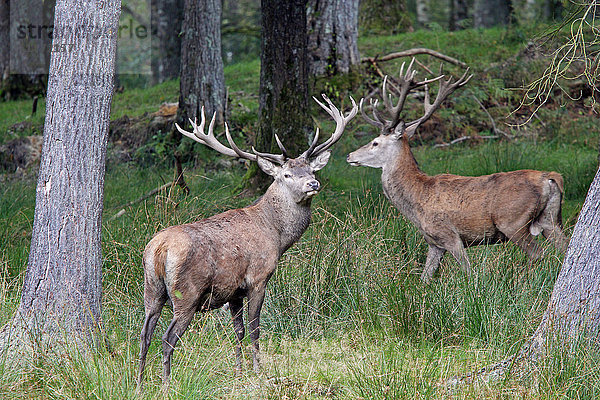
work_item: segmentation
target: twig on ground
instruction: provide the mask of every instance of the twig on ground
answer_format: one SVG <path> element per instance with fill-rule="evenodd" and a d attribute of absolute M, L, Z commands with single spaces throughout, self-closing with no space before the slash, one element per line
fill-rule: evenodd
<path fill-rule="evenodd" d="M 492 126 L 492 129 L 495 134 L 501 134 L 507 138 L 507 139 L 511 140 L 515 137 L 497 128 L 497 126 L 493 118 L 486 108 L 485 107 L 479 100 L 475 95 L 472 95 L 473 99 L 478 103 L 481 108 L 486 114 L 491 122 Z"/>
<path fill-rule="evenodd" d="M 434 145 L 433 148 L 447 147 L 467 140 L 479 138 L 486 139 L 496 139 L 500 137 L 499 135 L 488 135 L 484 136 L 478 136 L 474 137 L 468 136 L 463 136 L 453 140 L 451 142 L 447 143 L 442 143 Z"/>

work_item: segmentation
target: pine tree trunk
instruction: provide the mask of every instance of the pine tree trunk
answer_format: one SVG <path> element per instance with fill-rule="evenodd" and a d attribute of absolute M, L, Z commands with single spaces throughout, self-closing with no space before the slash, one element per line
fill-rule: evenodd
<path fill-rule="evenodd" d="M 183 14 L 184 0 L 152 0 L 152 29 L 153 33 L 152 40 L 152 46 L 154 54 L 152 61 L 152 70 L 154 83 L 160 83 L 178 77 L 181 69 L 181 33 Z"/>
<path fill-rule="evenodd" d="M 221 54 L 221 0 L 185 0 L 185 7 L 183 25 L 182 29 L 180 91 L 178 119 L 183 126 L 189 125 L 188 118 L 199 118 L 201 107 L 204 106 L 206 115 L 210 118 L 213 112 L 217 112 L 217 119 L 220 123 L 224 120 L 225 102 L 225 91 L 223 65 Z"/>
<path fill-rule="evenodd" d="M 278 152 L 274 139 L 275 133 L 281 139 L 291 156 L 297 156 L 306 143 L 311 124 L 308 114 L 308 80 L 306 18 L 306 0 L 279 1 L 275 0 L 265 0 L 261 2 L 262 22 L 261 67 L 259 103 L 259 132 L 256 139 L 256 148 L 261 151 Z"/>
<path fill-rule="evenodd" d="M 422 27 L 427 27 L 430 21 L 429 12 L 429 7 L 428 0 L 416 0 L 416 17 L 418 25 Z"/>
<path fill-rule="evenodd" d="M 101 223 L 106 147 L 115 63 L 117 32 L 121 0 L 109 0 L 82 2 L 78 0 L 59 0 L 56 6 L 54 28 L 54 43 L 72 43 L 72 47 L 52 52 L 42 155 L 36 193 L 36 203 L 30 253 L 22 290 L 21 303 L 7 335 L 13 335 L 11 345 L 22 330 L 39 334 L 41 339 L 53 341 L 62 339 L 66 333 L 70 339 L 87 338 L 101 321 Z"/>
<path fill-rule="evenodd" d="M 563 343 L 567 344 L 574 339 L 585 337 L 596 343 L 600 335 L 600 267 L 600 170 L 592 182 L 582 209 L 579 215 L 561 270 L 557 279 L 546 311 L 540 324 L 533 337 L 529 350 L 537 353 L 543 353 L 547 343 Z"/>
<path fill-rule="evenodd" d="M 332 75 L 349 72 L 351 67 L 359 63 L 360 59 L 357 45 L 358 27 L 358 0 L 333 0 L 329 1 L 315 0 L 309 0 L 307 10 L 308 48 L 308 68 L 311 75 L 319 76 L 327 74 Z"/>

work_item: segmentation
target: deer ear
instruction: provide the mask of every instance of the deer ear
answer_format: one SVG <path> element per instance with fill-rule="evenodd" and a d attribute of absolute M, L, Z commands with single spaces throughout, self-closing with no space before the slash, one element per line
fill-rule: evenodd
<path fill-rule="evenodd" d="M 256 160 L 258 165 L 262 171 L 271 176 L 276 176 L 282 168 L 273 163 L 259 156 L 257 156 L 257 160 Z"/>
<path fill-rule="evenodd" d="M 328 150 L 318 155 L 314 160 L 310 161 L 310 166 L 313 171 L 317 171 L 321 169 L 326 166 L 329 160 L 331 153 L 332 152 Z"/>

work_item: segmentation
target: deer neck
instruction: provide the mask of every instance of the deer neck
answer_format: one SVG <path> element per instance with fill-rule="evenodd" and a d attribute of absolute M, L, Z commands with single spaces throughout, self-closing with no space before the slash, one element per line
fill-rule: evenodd
<path fill-rule="evenodd" d="M 309 199 L 301 203 L 297 203 L 288 195 L 286 190 L 279 183 L 274 182 L 267 190 L 255 206 L 262 212 L 265 224 L 275 231 L 279 236 L 280 255 L 282 254 L 297 241 L 309 226 L 311 217 L 311 200 Z"/>
<path fill-rule="evenodd" d="M 407 139 L 403 137 L 400 141 L 397 151 L 384 166 L 382 170 L 382 185 L 386 196 L 403 215 L 414 223 L 418 225 L 418 216 L 420 208 L 419 203 L 419 199 L 423 196 L 427 175 L 421 171 L 411 150 Z"/>

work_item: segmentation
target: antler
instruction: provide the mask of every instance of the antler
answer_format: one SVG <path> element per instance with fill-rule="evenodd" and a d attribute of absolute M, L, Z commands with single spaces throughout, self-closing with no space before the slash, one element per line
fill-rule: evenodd
<path fill-rule="evenodd" d="M 189 138 L 205 145 L 227 156 L 237 157 L 253 161 L 257 161 L 257 155 L 261 157 L 282 165 L 287 158 L 285 149 L 277 137 L 276 138 L 278 144 L 284 154 L 279 155 L 267 153 L 261 153 L 252 148 L 254 154 L 243 151 L 235 144 L 230 134 L 227 123 L 225 123 L 225 131 L 227 140 L 231 148 L 226 147 L 217 140 L 213 133 L 216 116 L 216 112 L 214 113 L 209 125 L 207 134 L 204 133 L 205 122 L 204 107 L 201 107 L 201 121 L 199 126 L 195 121 L 189 120 L 193 128 L 193 133 L 183 129 L 176 123 L 175 125 L 179 132 Z"/>
<path fill-rule="evenodd" d="M 310 157 L 314 157 L 324 152 L 328 149 L 340 139 L 344 131 L 346 124 L 358 113 L 358 107 L 352 97 L 350 97 L 353 106 L 346 117 L 331 101 L 325 94 L 321 94 L 327 105 L 325 105 L 314 97 L 313 98 L 334 120 L 336 123 L 336 129 L 328 140 L 317 146 L 317 142 L 319 137 L 319 129 L 317 128 L 312 144 L 301 156 L 307 159 Z"/>
<path fill-rule="evenodd" d="M 412 69 L 415 59 L 414 57 L 410 63 L 404 74 L 405 63 L 402 64 L 398 80 L 399 88 L 389 81 L 387 76 L 384 77 L 382 88 L 382 98 L 386 113 L 393 119 L 387 121 L 377 114 L 377 102 L 371 101 L 374 119 L 369 118 L 362 110 L 362 103 L 361 106 L 361 111 L 367 122 L 380 128 L 385 133 L 389 133 L 393 132 L 400 122 L 400 115 L 404 106 L 407 96 L 410 91 L 418 87 L 423 86 L 441 79 L 445 76 L 443 75 L 430 79 L 422 81 L 415 81 L 416 71 Z M 392 86 L 395 91 L 399 94 L 396 105 L 392 105 L 392 95 L 388 93 L 388 84 Z"/>
<path fill-rule="evenodd" d="M 439 86 L 439 90 L 433 103 L 429 103 L 429 94 L 428 85 L 425 86 L 424 115 L 416 120 L 406 123 L 404 127 L 405 129 L 405 134 L 409 136 L 409 137 L 413 135 L 421 124 L 428 120 L 431 116 L 439 107 L 448 96 L 458 88 L 463 86 L 472 78 L 472 74 L 467 77 L 469 71 L 469 67 L 456 82 L 452 83 L 452 76 L 447 81 L 441 80 Z M 442 74 L 439 78 L 443 76 Z"/>

